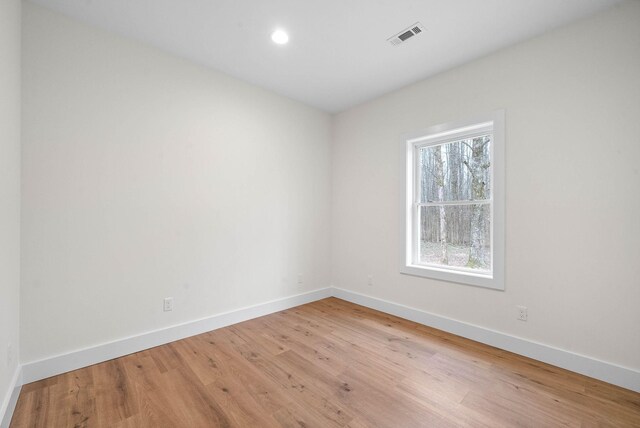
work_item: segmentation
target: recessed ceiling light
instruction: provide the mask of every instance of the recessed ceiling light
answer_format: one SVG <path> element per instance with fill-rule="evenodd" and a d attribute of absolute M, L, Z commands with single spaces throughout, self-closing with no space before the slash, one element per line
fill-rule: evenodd
<path fill-rule="evenodd" d="M 280 29 L 276 30 L 271 34 L 271 38 L 274 43 L 282 45 L 287 43 L 289 39 L 289 38 L 288 34 L 283 30 Z"/>

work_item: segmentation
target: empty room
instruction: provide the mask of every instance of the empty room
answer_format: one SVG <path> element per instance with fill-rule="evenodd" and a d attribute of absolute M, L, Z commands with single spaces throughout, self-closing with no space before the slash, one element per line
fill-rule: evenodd
<path fill-rule="evenodd" d="M 0 428 L 45 427 L 390 427 L 640 427 L 640 0 L 0 0 Z"/>

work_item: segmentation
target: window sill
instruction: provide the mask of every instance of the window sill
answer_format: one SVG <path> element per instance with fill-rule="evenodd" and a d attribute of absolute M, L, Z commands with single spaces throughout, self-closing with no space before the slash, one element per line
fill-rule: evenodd
<path fill-rule="evenodd" d="M 402 274 L 440 280 L 444 281 L 493 289 L 503 291 L 504 289 L 504 280 L 493 275 L 460 271 L 454 271 L 447 269 L 440 269 L 436 267 L 432 267 L 417 265 L 403 265 L 400 270 Z"/>

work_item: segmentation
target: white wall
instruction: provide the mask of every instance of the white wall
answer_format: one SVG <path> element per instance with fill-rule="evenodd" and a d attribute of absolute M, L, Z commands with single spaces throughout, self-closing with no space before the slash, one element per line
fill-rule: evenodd
<path fill-rule="evenodd" d="M 18 362 L 19 335 L 20 267 L 20 111 L 20 0 L 0 0 L 0 7 L 0 423 L 7 404 Z M 12 345 L 12 355 L 9 362 L 8 345 Z"/>
<path fill-rule="evenodd" d="M 23 267 L 21 324 L 23 363 L 116 339 L 329 285 L 330 191 L 330 118 L 327 114 L 129 40 L 81 24 L 26 2 L 23 17 Z M 162 298 L 174 296 L 174 312 L 162 313 Z M 303 274 L 303 285 L 297 284 L 297 274 Z"/>
<path fill-rule="evenodd" d="M 640 142 L 640 2 L 628 2 L 605 13 L 442 74 L 333 117 L 333 138 L 329 115 L 140 44 L 80 24 L 29 3 L 23 5 L 23 172 L 21 349 L 24 363 L 330 284 L 330 266 L 334 285 L 632 368 L 640 369 L 640 264 L 640 202 L 638 198 Z M 501 108 L 506 109 L 507 147 L 506 292 L 496 291 L 399 275 L 400 202 L 399 135 Z M 0 162 L 17 157 L 17 136 L 5 140 L 3 136 Z M 515 304 L 529 306 L 529 322 L 515 321 Z M 14 132 L 3 122 L 18 123 L 17 112 L 2 114 L 0 132 Z M 163 314 L 161 304 L 163 296 L 174 296 L 175 311 Z M 18 224 L 18 206 L 2 203 L 13 210 L 1 224 Z M 18 105 L 17 93 L 0 101 L 1 109 Z M 13 325 L 7 332 L 16 331 L 17 305 L 9 303 Z M 16 242 L 2 260 L 15 262 Z M 1 71 L 0 87 L 16 89 Z M 16 161 L 0 173 L 19 170 Z M 366 286 L 368 274 L 374 275 L 374 286 Z M 303 273 L 304 284 L 297 284 L 297 274 Z"/>
<path fill-rule="evenodd" d="M 640 190 L 640 2 L 635 1 L 421 82 L 345 112 L 335 118 L 333 136 L 332 279 L 335 286 L 347 289 L 640 370 Z M 400 135 L 436 124 L 460 120 L 497 109 L 506 109 L 506 288 L 505 292 L 399 275 L 400 205 Z M 515 305 L 528 305 L 530 319 L 525 323 L 516 320 Z M 369 273 L 375 278 L 373 287 L 366 286 Z"/>

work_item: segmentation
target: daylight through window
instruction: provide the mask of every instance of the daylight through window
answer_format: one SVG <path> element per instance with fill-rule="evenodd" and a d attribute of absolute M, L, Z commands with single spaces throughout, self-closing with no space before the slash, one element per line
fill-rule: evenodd
<path fill-rule="evenodd" d="M 405 140 L 407 166 L 406 187 L 407 195 L 406 218 L 406 239 L 403 258 L 403 272 L 417 275 L 502 289 L 502 253 L 503 208 L 502 169 L 501 147 L 502 139 L 501 115 L 495 114 L 492 120 L 467 124 L 463 126 L 439 126 L 432 132 L 426 132 L 416 137 Z"/>

